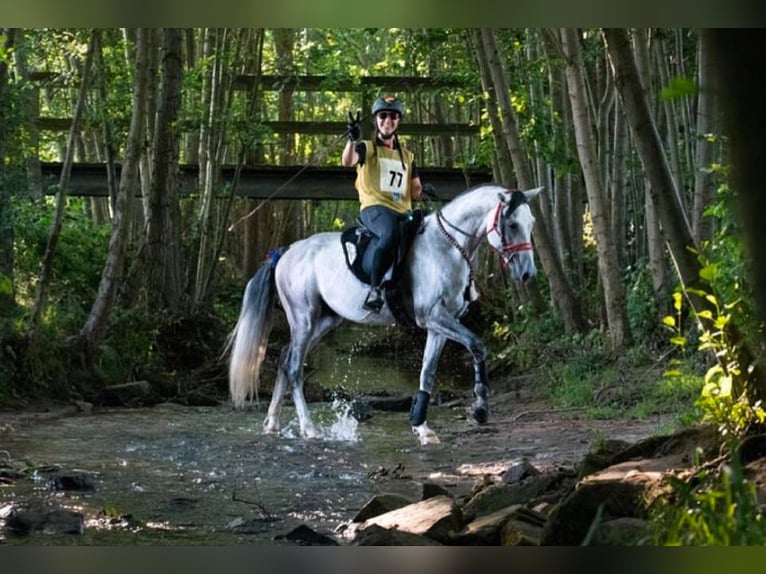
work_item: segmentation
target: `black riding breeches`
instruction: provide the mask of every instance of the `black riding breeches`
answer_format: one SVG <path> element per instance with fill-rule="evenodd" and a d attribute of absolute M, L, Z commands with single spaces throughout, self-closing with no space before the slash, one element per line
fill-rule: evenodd
<path fill-rule="evenodd" d="M 380 206 L 370 206 L 361 210 L 360 219 L 363 224 L 374 236 L 365 254 L 363 265 L 370 275 L 372 286 L 379 286 L 389 266 L 393 263 L 397 253 L 400 235 L 399 226 L 400 214 L 386 207 Z"/>

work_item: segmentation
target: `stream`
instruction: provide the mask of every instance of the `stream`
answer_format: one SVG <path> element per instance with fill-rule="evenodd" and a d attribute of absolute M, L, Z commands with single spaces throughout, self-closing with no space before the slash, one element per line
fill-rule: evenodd
<path fill-rule="evenodd" d="M 282 412 L 283 429 L 279 435 L 263 435 L 261 427 L 267 403 L 263 399 L 248 410 L 236 411 L 228 404 L 212 407 L 188 407 L 166 402 L 151 408 L 93 410 L 92 414 L 18 422 L 0 419 L 0 456 L 41 470 L 16 480 L 0 482 L 0 519 L 15 504 L 42 500 L 83 514 L 85 527 L 82 535 L 34 534 L 27 536 L 0 536 L 4 544 L 159 545 L 287 544 L 284 535 L 301 524 L 341 541 L 338 527 L 351 519 L 373 495 L 384 492 L 404 495 L 413 500 L 421 499 L 423 481 L 432 480 L 457 491 L 469 492 L 477 478 L 456 473 L 453 447 L 448 442 L 422 449 L 411 434 L 406 413 L 375 411 L 370 419 L 359 423 L 350 413 L 350 404 L 340 400 L 310 404 L 311 413 L 323 436 L 307 441 L 298 437 L 298 422 L 289 400 Z M 385 390 L 393 396 L 415 394 L 418 373 L 394 358 L 355 356 L 326 346 L 317 350 L 312 376 L 321 384 L 338 387 L 355 394 Z M 44 470 L 58 470 L 85 474 L 93 483 L 85 490 L 53 490 Z M 464 409 L 434 406 L 428 420 L 434 429 L 448 428 Z"/>

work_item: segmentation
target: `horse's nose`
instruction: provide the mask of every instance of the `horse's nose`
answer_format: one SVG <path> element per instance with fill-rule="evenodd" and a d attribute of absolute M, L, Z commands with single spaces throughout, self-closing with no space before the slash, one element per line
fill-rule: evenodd
<path fill-rule="evenodd" d="M 521 280 L 522 278 L 522 282 L 526 282 L 529 278 L 530 280 L 531 275 L 529 272 L 525 271 L 522 275 Z"/>

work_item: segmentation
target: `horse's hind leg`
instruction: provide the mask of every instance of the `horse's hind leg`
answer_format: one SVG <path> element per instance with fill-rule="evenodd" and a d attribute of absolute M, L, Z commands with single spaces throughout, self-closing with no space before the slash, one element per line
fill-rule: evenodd
<path fill-rule="evenodd" d="M 318 341 L 344 320 L 335 314 L 323 314 L 311 325 L 305 325 L 300 337 L 294 337 L 287 363 L 287 377 L 291 382 L 292 386 L 293 400 L 300 425 L 302 436 L 306 438 L 316 438 L 319 434 L 310 415 L 303 391 L 303 364 L 306 356 Z"/>
<path fill-rule="evenodd" d="M 268 434 L 278 433 L 280 429 L 280 422 L 279 418 L 281 410 L 282 401 L 286 390 L 287 378 L 285 368 L 290 345 L 286 345 L 282 350 L 280 356 L 277 369 L 277 375 L 270 403 L 266 417 L 263 424 L 263 431 Z"/>
<path fill-rule="evenodd" d="M 429 329 L 423 356 L 419 389 L 412 406 L 410 416 L 410 421 L 413 433 L 417 436 L 421 445 L 436 444 L 440 442 L 435 432 L 429 428 L 426 420 L 429 401 L 432 393 L 439 360 L 446 342 L 447 338 Z"/>

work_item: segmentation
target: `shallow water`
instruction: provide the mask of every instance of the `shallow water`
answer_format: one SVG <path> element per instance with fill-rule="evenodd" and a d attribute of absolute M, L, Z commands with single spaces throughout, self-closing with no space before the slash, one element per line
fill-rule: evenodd
<path fill-rule="evenodd" d="M 94 477 L 96 489 L 91 492 L 51 492 L 43 481 L 23 479 L 0 489 L 0 507 L 18 501 L 55 499 L 58 504 L 85 514 L 87 532 L 83 537 L 51 536 L 7 540 L 12 543 L 149 544 L 179 543 L 196 544 L 275 543 L 275 537 L 302 523 L 330 536 L 340 523 L 351 519 L 373 493 L 394 492 L 419 500 L 423 481 L 430 475 L 444 477 L 454 472 L 449 463 L 449 450 L 441 446 L 421 449 L 410 436 L 405 413 L 377 413 L 369 422 L 358 424 L 332 404 L 311 405 L 323 438 L 307 441 L 296 437 L 297 421 L 290 419 L 280 436 L 261 433 L 262 413 L 235 411 L 226 406 L 193 408 L 168 404 L 149 409 L 108 411 L 32 424 L 0 434 L 0 447 L 14 460 L 24 459 L 34 465 L 55 465 L 69 471 L 82 471 Z M 107 526 L 103 515 L 114 517 L 130 515 L 137 525 Z M 435 408 L 434 421 L 446 416 Z M 292 417 L 292 408 L 286 408 L 285 419 Z"/>
<path fill-rule="evenodd" d="M 371 420 L 359 423 L 349 413 L 349 404 L 338 401 L 331 403 L 310 403 L 310 411 L 323 437 L 308 441 L 298 438 L 298 423 L 291 405 L 285 404 L 282 415 L 283 431 L 278 435 L 264 435 L 261 429 L 266 403 L 245 411 L 234 411 L 228 404 L 217 407 L 185 407 L 167 403 L 153 408 L 100 410 L 92 414 L 19 424 L 4 424 L 0 413 L 0 452 L 11 461 L 25 460 L 30 466 L 53 465 L 68 471 L 83 471 L 94 478 L 95 490 L 87 492 L 52 492 L 44 480 L 20 479 L 0 487 L 0 511 L 14 503 L 44 500 L 84 513 L 86 528 L 83 536 L 45 535 L 6 538 L 9 544 L 281 544 L 280 537 L 302 523 L 342 541 L 336 529 L 351 518 L 375 493 L 394 492 L 419 501 L 424 480 L 432 479 L 456 489 L 470 490 L 472 478 L 456 475 L 450 445 L 419 447 L 409 429 L 406 413 L 374 412 Z M 384 390 L 394 395 L 415 393 L 418 373 L 401 367 L 396 357 L 378 359 L 351 355 L 325 346 L 316 353 L 314 378 L 322 385 L 343 389 L 353 394 Z M 428 421 L 437 431 L 457 415 L 449 408 L 433 406 Z"/>

